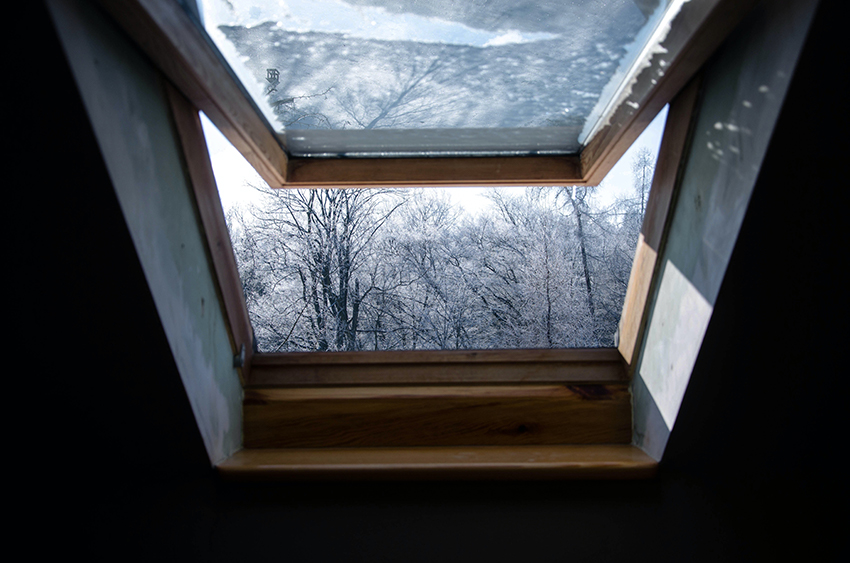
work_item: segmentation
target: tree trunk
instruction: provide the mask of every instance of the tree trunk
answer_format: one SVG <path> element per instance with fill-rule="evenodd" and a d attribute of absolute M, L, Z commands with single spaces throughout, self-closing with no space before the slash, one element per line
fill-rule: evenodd
<path fill-rule="evenodd" d="M 570 200 L 576 215 L 577 223 L 577 234 L 579 241 L 581 258 L 586 287 L 588 306 L 592 321 L 595 323 L 595 313 L 593 300 L 591 280 L 587 262 L 586 241 L 582 220 L 582 214 L 580 206 L 577 201 L 576 193 L 577 187 L 573 187 L 573 191 L 570 195 Z"/>

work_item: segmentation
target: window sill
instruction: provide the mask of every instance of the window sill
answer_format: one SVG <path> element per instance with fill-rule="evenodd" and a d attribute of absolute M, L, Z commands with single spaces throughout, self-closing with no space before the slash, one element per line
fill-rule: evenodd
<path fill-rule="evenodd" d="M 227 481 L 345 480 L 479 480 L 618 479 L 643 479 L 653 477 L 658 463 L 634 445 L 577 445 L 362 448 L 245 449 L 237 453 L 216 467 L 220 478 Z"/>
<path fill-rule="evenodd" d="M 621 357 L 616 349 L 447 352 L 412 352 L 255 355 L 243 402 L 243 449 L 217 467 L 222 479 L 258 481 L 321 479 L 628 479 L 652 477 L 657 462 L 632 445 L 631 394 Z"/>

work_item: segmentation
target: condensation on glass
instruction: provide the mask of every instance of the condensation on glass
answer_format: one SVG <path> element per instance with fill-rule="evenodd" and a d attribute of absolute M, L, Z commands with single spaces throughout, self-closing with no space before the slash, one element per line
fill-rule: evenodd
<path fill-rule="evenodd" d="M 502 0 L 460 2 L 448 0 L 199 0 L 202 25 L 280 137 L 287 151 L 294 156 L 348 157 L 576 154 L 615 97 L 621 93 L 647 44 L 656 39 L 659 26 L 682 2 L 678 0 Z"/>

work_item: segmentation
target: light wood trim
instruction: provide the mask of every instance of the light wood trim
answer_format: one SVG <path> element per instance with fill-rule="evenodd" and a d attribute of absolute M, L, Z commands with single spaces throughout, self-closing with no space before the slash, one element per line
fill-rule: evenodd
<path fill-rule="evenodd" d="M 608 401 L 618 399 L 622 391 L 627 389 L 627 383 L 606 385 L 594 384 L 570 385 L 462 385 L 454 386 L 432 385 L 406 386 L 358 386 L 327 388 L 306 387 L 302 388 L 282 388 L 250 389 L 245 391 L 244 402 L 250 405 L 264 405 L 272 403 L 296 403 L 312 401 L 378 401 L 400 399 L 409 400 L 503 400 L 545 398 L 565 398 L 578 401 Z"/>
<path fill-rule="evenodd" d="M 575 156 L 524 156 L 520 157 L 399 158 L 330 159 L 310 158 L 291 158 L 288 164 L 287 187 L 301 188 L 393 186 L 456 186 L 499 185 L 558 185 L 583 183 L 579 158 Z"/>
<path fill-rule="evenodd" d="M 612 385 L 550 385 L 375 387 L 364 386 L 339 388 L 246 389 L 243 407 L 243 442 L 246 448 L 334 447 L 397 447 L 420 446 L 570 444 L 631 443 L 631 397 L 626 383 Z"/>
<path fill-rule="evenodd" d="M 610 124 L 595 134 L 586 145 L 581 154 L 583 177 L 587 184 L 597 186 L 663 107 L 682 89 L 729 34 L 756 4 L 759 0 L 702 0 L 684 4 L 669 34 L 662 43 L 663 54 L 655 56 L 651 64 L 640 73 L 632 86 L 630 95 L 623 99 L 610 118 Z M 662 68 L 658 62 L 663 59 L 665 63 Z"/>
<path fill-rule="evenodd" d="M 284 186 L 287 157 L 276 137 L 213 48 L 180 5 L 175 0 L 97 0 L 100 4 L 182 93 L 199 109 L 201 109 L 271 187 Z"/>
<path fill-rule="evenodd" d="M 369 384 L 472 383 L 593 382 L 621 382 L 627 380 L 620 353 L 614 348 L 595 349 L 537 350 L 410 351 L 344 352 L 323 353 L 313 352 L 274 354 L 256 354 L 253 359 L 251 375 L 247 387 L 302 386 L 323 386 Z"/>
<path fill-rule="evenodd" d="M 660 148 L 646 211 L 634 258 L 618 330 L 618 348 L 631 373 L 634 367 L 635 354 L 639 349 L 646 323 L 646 308 L 652 285 L 658 270 L 657 256 L 667 229 L 668 222 L 684 162 L 684 155 L 687 149 L 697 106 L 700 79 L 696 77 L 671 103 Z"/>
<path fill-rule="evenodd" d="M 618 348 L 626 364 L 629 368 L 629 373 L 633 374 L 635 354 L 641 334 L 642 319 L 652 283 L 652 276 L 657 258 L 657 252 L 645 242 L 642 232 L 638 240 L 618 328 Z"/>
<path fill-rule="evenodd" d="M 447 364 L 459 362 L 478 363 L 503 362 L 603 362 L 616 361 L 620 358 L 614 348 L 574 348 L 570 349 L 511 349 L 447 350 L 377 351 L 331 352 L 294 352 L 257 354 L 256 361 L 262 365 L 334 364 L 359 364 L 402 363 L 406 364 L 427 363 Z"/>
<path fill-rule="evenodd" d="M 239 371 L 243 386 L 250 376 L 250 367 L 253 350 L 253 334 L 239 276 L 235 258 L 218 192 L 198 111 L 185 97 L 170 84 L 165 84 L 175 125 L 179 136 L 190 181 L 193 189 L 202 226 L 207 243 L 221 301 L 228 319 L 227 326 L 234 355 L 239 354 L 243 345 L 245 349 L 245 363 Z"/>
<path fill-rule="evenodd" d="M 322 449 L 268 449 L 242 450 L 216 467 L 221 479 L 237 481 L 311 480 L 376 480 L 501 479 L 640 479 L 652 477 L 656 473 L 657 463 L 640 449 L 630 445 L 555 445 L 551 446 L 390 448 Z"/>

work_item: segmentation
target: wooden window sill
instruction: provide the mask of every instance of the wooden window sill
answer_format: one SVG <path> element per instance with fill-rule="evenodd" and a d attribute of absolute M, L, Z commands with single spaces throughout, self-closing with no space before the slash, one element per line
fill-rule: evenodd
<path fill-rule="evenodd" d="M 610 445 L 485 446 L 377 448 L 309 448 L 287 449 L 244 449 L 217 466 L 219 477 L 228 481 L 341 480 L 464 480 L 468 479 L 517 480 L 580 479 L 644 479 L 654 476 L 658 463 L 637 447 L 625 444 Z"/>

